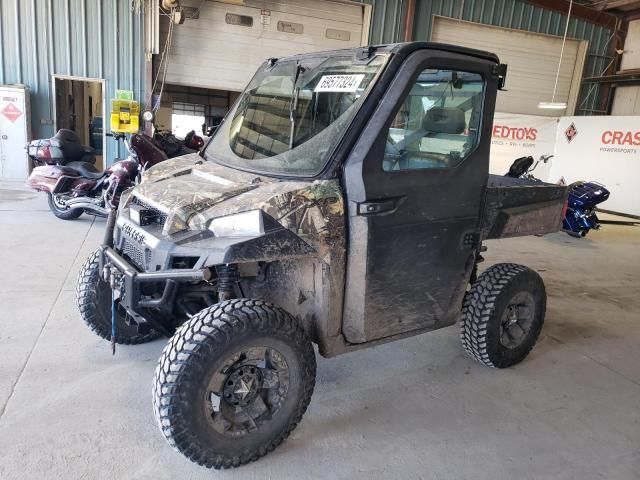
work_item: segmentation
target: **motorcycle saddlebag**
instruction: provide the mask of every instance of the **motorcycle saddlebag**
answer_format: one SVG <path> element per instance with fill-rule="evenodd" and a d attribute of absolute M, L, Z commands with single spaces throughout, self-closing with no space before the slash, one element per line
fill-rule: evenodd
<path fill-rule="evenodd" d="M 34 168 L 26 183 L 28 187 L 38 191 L 50 193 L 57 193 L 64 190 L 68 182 L 72 182 L 81 176 L 74 169 L 67 167 L 55 165 L 47 165 Z"/>

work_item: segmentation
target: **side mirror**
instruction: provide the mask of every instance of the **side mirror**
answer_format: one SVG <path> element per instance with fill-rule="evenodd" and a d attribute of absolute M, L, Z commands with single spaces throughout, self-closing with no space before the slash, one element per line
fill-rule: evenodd
<path fill-rule="evenodd" d="M 498 64 L 500 65 L 495 65 L 493 68 L 493 72 L 498 78 L 498 89 L 501 90 L 505 90 L 506 79 L 507 71 L 507 65 L 505 64 Z"/>

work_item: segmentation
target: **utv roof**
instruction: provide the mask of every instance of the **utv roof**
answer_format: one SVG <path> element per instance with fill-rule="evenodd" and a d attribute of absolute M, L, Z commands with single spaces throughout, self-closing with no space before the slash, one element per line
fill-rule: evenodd
<path fill-rule="evenodd" d="M 469 48 L 461 46 L 441 43 L 429 42 L 409 42 L 403 43 L 384 44 L 346 49 L 331 50 L 294 55 L 286 58 L 290 59 L 314 57 L 324 55 L 344 55 L 350 53 L 357 56 L 364 55 L 370 55 L 374 53 L 390 53 L 405 57 L 417 50 L 424 49 L 429 49 L 469 55 L 496 63 L 499 63 L 499 59 L 496 54 L 486 51 Z"/>

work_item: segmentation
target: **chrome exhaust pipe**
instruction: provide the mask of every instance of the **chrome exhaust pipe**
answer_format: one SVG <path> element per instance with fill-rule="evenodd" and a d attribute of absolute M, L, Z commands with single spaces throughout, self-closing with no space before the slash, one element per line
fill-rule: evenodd
<path fill-rule="evenodd" d="M 102 206 L 98 204 L 99 201 L 88 199 L 85 197 L 81 197 L 79 198 L 73 198 L 65 201 L 65 206 L 71 210 L 78 209 L 82 209 L 86 211 L 95 215 L 107 217 L 109 213 L 109 209 Z"/>
<path fill-rule="evenodd" d="M 87 214 L 88 213 L 93 214 L 97 216 L 104 217 L 108 217 L 109 213 L 109 209 L 102 207 L 91 205 L 93 206 L 83 207 Z"/>

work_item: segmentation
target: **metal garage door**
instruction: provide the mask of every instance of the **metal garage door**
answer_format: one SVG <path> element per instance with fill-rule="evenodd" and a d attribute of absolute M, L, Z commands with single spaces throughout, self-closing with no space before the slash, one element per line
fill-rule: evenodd
<path fill-rule="evenodd" d="M 364 22 L 370 7 L 360 4 L 337 1 L 297 0 L 278 0 L 274 1 L 244 0 L 244 6 L 227 2 L 193 0 L 188 1 L 182 0 L 180 5 L 198 8 L 197 18 L 187 18 L 184 23 L 174 27 L 169 67 L 166 79 L 167 83 L 235 91 L 241 91 L 264 59 L 298 53 L 338 48 L 347 48 L 364 44 L 368 36 L 368 19 Z M 164 21 L 160 38 L 165 38 L 168 22 Z"/>
<path fill-rule="evenodd" d="M 498 54 L 502 63 L 508 64 L 507 91 L 499 93 L 496 108 L 497 112 L 557 116 L 565 112 L 539 109 L 537 103 L 551 101 L 562 42 L 562 37 L 552 36 L 485 25 L 448 18 L 435 16 L 431 39 L 436 42 L 457 44 L 488 51 Z M 566 114 L 570 115 L 574 113 L 588 43 L 583 40 L 567 39 L 555 98 L 555 102 L 567 102 L 568 106 Z"/>

